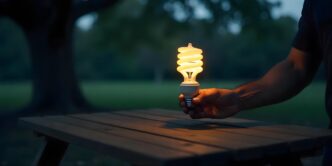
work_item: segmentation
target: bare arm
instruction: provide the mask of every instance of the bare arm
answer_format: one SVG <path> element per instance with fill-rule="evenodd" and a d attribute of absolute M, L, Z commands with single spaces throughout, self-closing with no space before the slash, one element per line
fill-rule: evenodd
<path fill-rule="evenodd" d="M 180 103 L 185 113 L 189 113 L 192 118 L 224 118 L 235 114 L 240 111 L 276 103 L 286 100 L 296 95 L 310 83 L 314 76 L 322 60 L 321 55 L 313 55 L 312 52 L 317 52 L 319 43 L 317 43 L 317 39 L 318 35 L 316 31 L 313 6 L 313 0 L 305 0 L 300 21 L 299 22 L 299 28 L 292 44 L 293 44 L 294 48 L 292 48 L 287 58 L 270 69 L 261 79 L 238 87 L 234 89 L 203 89 L 199 91 L 199 95 L 192 100 L 195 106 L 194 110 L 190 110 L 184 106 L 183 98 L 180 94 Z M 306 52 L 300 50 L 306 50 Z"/>
<path fill-rule="evenodd" d="M 292 48 L 287 58 L 270 69 L 264 77 L 254 82 L 249 83 L 241 86 L 235 89 L 240 98 L 240 109 L 243 110 L 276 103 L 286 100 L 296 95 L 302 90 L 310 83 L 314 76 L 321 62 L 321 57 L 318 55 L 311 55 L 295 48 Z"/>
<path fill-rule="evenodd" d="M 199 95 L 194 98 L 193 102 L 195 105 L 195 111 L 190 111 L 185 106 L 182 95 L 180 95 L 180 104 L 185 113 L 189 113 L 192 118 L 224 118 L 235 114 L 240 111 L 276 103 L 286 100 L 296 95 L 310 83 L 314 76 L 321 62 L 322 58 L 318 55 L 312 55 L 294 48 L 292 48 L 287 58 L 273 67 L 260 79 L 256 81 L 242 85 L 234 89 L 218 89 L 214 88 L 210 89 L 204 89 L 200 90 Z"/>

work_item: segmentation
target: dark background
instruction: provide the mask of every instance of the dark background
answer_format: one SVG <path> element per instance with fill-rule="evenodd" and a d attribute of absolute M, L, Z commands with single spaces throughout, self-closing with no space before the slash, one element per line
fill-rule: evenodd
<path fill-rule="evenodd" d="M 296 33 L 298 20 L 288 15 L 274 16 L 273 11 L 281 7 L 282 3 L 278 1 L 256 0 L 128 0 L 104 4 L 102 0 L 79 1 L 23 0 L 0 0 L 0 107 L 1 123 L 2 135 L 0 139 L 0 166 L 15 165 L 28 165 L 34 158 L 40 143 L 28 130 L 16 126 L 17 116 L 26 115 L 66 113 L 104 110 L 138 109 L 143 108 L 166 108 L 180 111 L 177 103 L 178 87 L 183 78 L 176 70 L 176 56 L 178 47 L 185 46 L 190 42 L 196 47 L 204 50 L 204 71 L 197 77 L 203 88 L 215 87 L 224 88 L 232 88 L 240 84 L 260 78 L 273 65 L 286 57 L 291 46 L 292 40 Z M 236 116 L 272 122 L 304 125 L 325 128 L 328 122 L 323 103 L 325 86 L 324 79 L 324 72 L 320 70 L 314 82 L 298 96 L 284 103 L 241 113 Z M 129 164 L 109 157 L 109 156 L 73 146 L 64 160 L 64 165 L 127 165 Z M 78 25 L 78 19 L 93 20 L 90 26 Z M 308 165 L 320 165 L 320 158 L 305 160 Z M 47 9 L 42 2 L 49 2 Z"/>
<path fill-rule="evenodd" d="M 286 57 L 297 28 L 297 20 L 289 16 L 273 17 L 271 13 L 273 9 L 279 8 L 279 3 L 272 4 L 267 1 L 258 1 L 253 0 L 241 2 L 233 1 L 223 1 L 209 4 L 202 1 L 161 1 L 154 3 L 136 0 L 122 1 L 108 9 L 89 13 L 96 19 L 92 26 L 86 29 L 76 26 L 74 30 L 75 69 L 80 80 L 150 80 L 159 81 L 179 78 L 179 74 L 175 72 L 177 47 L 184 46 L 189 42 L 204 50 L 204 72 L 200 77 L 208 80 L 241 79 L 257 78 L 276 63 Z M 25 81 L 31 79 L 31 68 L 28 57 L 29 52 L 26 40 L 20 27 L 5 16 L 0 23 L 0 81 Z M 197 10 L 203 10 L 203 14 L 198 14 Z M 215 9 L 217 5 L 221 5 L 219 9 Z M 216 6 L 210 7 L 207 4 Z"/>

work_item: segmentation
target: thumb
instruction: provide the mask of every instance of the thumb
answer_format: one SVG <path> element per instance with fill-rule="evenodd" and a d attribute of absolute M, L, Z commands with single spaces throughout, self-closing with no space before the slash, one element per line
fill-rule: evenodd
<path fill-rule="evenodd" d="M 196 104 L 204 104 L 213 102 L 217 97 L 217 93 L 215 92 L 218 92 L 214 89 L 204 89 L 200 90 L 198 95 L 197 96 L 193 98 L 193 103 Z"/>

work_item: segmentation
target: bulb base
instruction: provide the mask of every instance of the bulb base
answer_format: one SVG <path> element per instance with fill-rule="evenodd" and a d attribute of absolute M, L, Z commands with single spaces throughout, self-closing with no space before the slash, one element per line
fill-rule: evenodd
<path fill-rule="evenodd" d="M 193 108 L 193 104 L 192 103 L 193 99 L 191 98 L 185 98 L 185 103 L 186 107 L 191 108 Z"/>
<path fill-rule="evenodd" d="M 186 107 L 191 108 L 193 108 L 193 102 L 192 104 L 193 97 L 197 96 L 199 92 L 199 83 L 192 84 L 182 83 L 180 86 L 180 93 L 182 93 L 184 95 Z"/>
<path fill-rule="evenodd" d="M 198 94 L 199 90 L 199 86 L 198 82 L 197 84 L 188 84 L 182 83 L 180 86 L 180 93 L 182 93 L 183 94 L 185 98 L 192 98 Z"/>

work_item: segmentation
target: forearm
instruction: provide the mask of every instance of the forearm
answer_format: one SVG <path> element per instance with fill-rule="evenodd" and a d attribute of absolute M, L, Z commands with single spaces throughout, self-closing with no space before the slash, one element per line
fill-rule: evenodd
<path fill-rule="evenodd" d="M 281 102 L 294 96 L 302 90 L 310 81 L 306 75 L 303 69 L 296 67 L 290 60 L 285 60 L 273 67 L 264 77 L 259 80 L 240 86 L 234 90 L 238 95 L 240 99 L 240 109 L 242 110 L 249 109 Z"/>
<path fill-rule="evenodd" d="M 194 111 L 189 115 L 193 118 L 225 118 L 233 115 L 239 112 L 239 111 L 276 103 L 283 101 L 290 98 L 298 93 L 310 83 L 320 64 L 322 58 L 318 55 L 313 55 L 294 48 L 292 48 L 287 59 L 274 66 L 265 76 L 258 80 L 238 87 L 232 90 L 228 89 L 219 89 L 213 88 L 200 90 L 198 95 L 194 98 L 193 103 L 196 106 Z M 181 107 L 185 107 L 184 99 L 182 95 Z"/>

